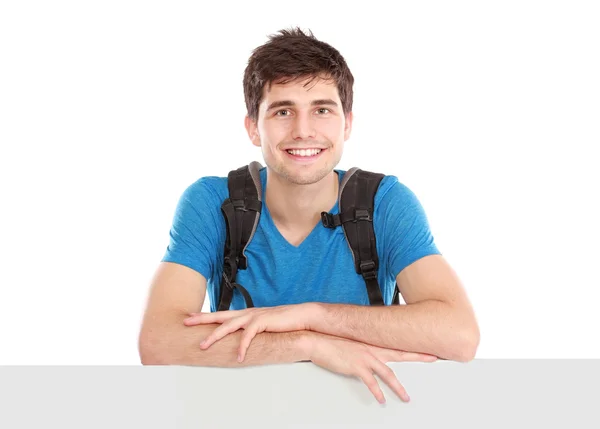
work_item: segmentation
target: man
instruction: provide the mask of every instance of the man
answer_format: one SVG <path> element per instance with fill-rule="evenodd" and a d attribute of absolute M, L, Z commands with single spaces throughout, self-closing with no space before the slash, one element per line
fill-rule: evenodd
<path fill-rule="evenodd" d="M 355 272 L 352 257 L 341 228 L 325 228 L 320 221 L 322 211 L 336 213 L 338 193 L 345 171 L 335 169 L 341 158 L 345 141 L 349 138 L 352 125 L 352 75 L 339 51 L 296 28 L 282 31 L 253 52 L 244 75 L 244 92 L 248 113 L 244 121 L 251 142 L 261 148 L 266 167 L 260 171 L 264 202 L 257 230 L 246 252 L 248 268 L 238 272 L 236 281 L 245 286 L 255 305 L 247 310 L 244 297 L 236 292 L 228 310 L 216 311 L 222 272 L 226 227 L 220 206 L 228 196 L 227 177 L 203 177 L 187 188 L 179 201 L 171 230 L 169 246 L 153 280 L 138 343 L 142 364 L 171 364 L 230 367 L 308 361 L 335 372 L 359 377 L 381 403 L 385 400 L 374 373 L 387 383 L 405 402 L 410 399 L 386 361 L 432 361 L 438 358 L 467 362 L 474 357 L 480 338 L 473 310 L 457 276 L 435 246 L 424 212 L 415 195 L 393 176 L 385 176 L 376 193 L 373 221 L 380 261 L 378 275 L 385 306 L 370 306 L 363 277 Z M 407 305 L 390 305 L 396 284 Z M 200 313 L 207 291 L 211 304 L 211 313 Z"/>

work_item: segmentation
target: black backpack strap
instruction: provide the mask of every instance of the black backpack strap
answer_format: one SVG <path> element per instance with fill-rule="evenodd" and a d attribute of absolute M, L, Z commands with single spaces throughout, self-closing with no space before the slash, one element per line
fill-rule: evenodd
<path fill-rule="evenodd" d="M 321 213 L 323 223 L 325 227 L 334 228 L 342 225 L 348 245 L 352 252 L 356 272 L 362 275 L 366 285 L 371 306 L 384 304 L 380 287 L 378 283 L 377 276 L 379 266 L 373 222 L 374 204 L 375 196 L 384 174 L 370 172 L 354 167 L 346 172 L 340 186 L 339 197 L 339 214 L 335 215 L 325 212 Z M 398 304 L 398 290 L 396 286 L 392 303 Z"/>
<path fill-rule="evenodd" d="M 234 289 L 238 289 L 245 299 L 248 308 L 255 306 L 250 296 L 246 289 L 235 281 L 238 270 L 247 268 L 247 262 L 245 254 L 245 250 L 250 242 L 257 228 L 262 207 L 262 189 L 259 172 L 262 167 L 258 162 L 253 162 L 248 165 L 232 171 L 228 174 L 228 183 L 229 197 L 222 203 L 221 210 L 226 222 L 226 237 L 224 253 L 224 262 L 219 301 L 216 311 L 228 310 L 231 304 Z"/>
<path fill-rule="evenodd" d="M 396 283 L 395 289 L 394 287 L 394 292 L 392 300 L 392 305 L 398 305 L 399 303 L 399 290 Z"/>

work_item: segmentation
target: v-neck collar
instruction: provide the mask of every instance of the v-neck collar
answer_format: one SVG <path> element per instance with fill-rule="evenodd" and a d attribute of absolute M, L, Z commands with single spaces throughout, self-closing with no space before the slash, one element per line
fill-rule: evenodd
<path fill-rule="evenodd" d="M 266 203 L 265 197 L 266 191 L 267 181 L 266 166 L 260 172 L 262 187 L 262 211 L 261 215 L 264 216 L 269 228 L 273 230 L 275 235 L 275 238 L 279 243 L 283 247 L 297 251 L 299 251 L 306 247 L 311 240 L 318 232 L 322 226 L 321 220 L 316 224 L 308 235 L 304 238 L 300 244 L 294 245 L 287 240 L 282 234 L 274 222 Z M 336 199 L 335 203 L 328 213 L 337 214 L 339 210 L 339 201 Z M 343 174 L 340 170 L 334 169 L 338 176 L 339 184 L 341 184 Z"/>

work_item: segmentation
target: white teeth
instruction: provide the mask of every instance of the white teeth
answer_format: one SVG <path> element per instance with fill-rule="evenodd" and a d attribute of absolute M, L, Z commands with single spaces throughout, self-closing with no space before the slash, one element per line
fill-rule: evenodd
<path fill-rule="evenodd" d="M 292 154 L 292 155 L 305 157 L 310 156 L 314 156 L 321 152 L 321 149 L 304 149 L 300 150 L 287 150 L 288 153 Z"/>

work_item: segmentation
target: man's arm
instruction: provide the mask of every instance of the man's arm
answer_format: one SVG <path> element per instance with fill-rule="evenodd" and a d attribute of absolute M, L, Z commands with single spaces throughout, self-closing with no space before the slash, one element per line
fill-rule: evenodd
<path fill-rule="evenodd" d="M 210 349 L 217 342 L 242 329 L 239 352 L 243 357 L 247 347 L 252 344 L 253 338 L 262 332 L 297 332 L 311 331 L 384 348 L 431 355 L 444 359 L 458 361 L 468 361 L 474 358 L 479 342 L 479 330 L 473 310 L 457 276 L 441 255 L 429 255 L 407 266 L 397 277 L 399 289 L 407 304 L 381 307 L 318 303 L 314 302 L 265 308 L 253 308 L 243 310 L 195 314 L 184 320 L 187 327 L 217 323 L 221 324 L 206 339 L 203 349 Z"/>
<path fill-rule="evenodd" d="M 201 350 L 199 346 L 200 341 L 211 333 L 217 325 L 207 325 L 191 327 L 184 326 L 183 321 L 189 312 L 202 310 L 206 292 L 206 279 L 199 273 L 182 265 L 171 263 L 161 263 L 153 280 L 140 332 L 138 346 L 142 365 L 189 365 L 231 367 L 294 362 L 308 360 L 307 338 L 304 332 L 264 333 L 257 336 L 248 350 L 247 358 L 242 363 L 236 362 L 241 332 L 236 332 L 217 342 L 208 350 Z"/>
<path fill-rule="evenodd" d="M 444 359 L 459 361 L 468 361 L 474 358 L 480 339 L 479 329 L 472 307 L 457 275 L 441 255 L 430 255 L 418 260 L 404 269 L 397 277 L 397 285 L 407 305 L 376 307 L 328 304 L 317 304 L 309 317 L 311 330 L 388 348 L 431 354 Z"/>
<path fill-rule="evenodd" d="M 174 318 L 167 329 L 163 329 L 161 338 L 156 338 L 152 351 L 147 349 L 141 353 L 141 362 L 145 365 L 177 365 L 219 367 L 235 367 L 308 361 L 307 348 L 301 345 L 306 339 L 301 331 L 285 333 L 263 333 L 257 336 L 248 350 L 246 359 L 241 363 L 236 360 L 240 341 L 241 332 L 234 333 L 216 343 L 208 350 L 201 350 L 198 346 L 200 339 L 210 334 L 217 325 L 198 326 L 188 330 L 183 326 L 182 321 L 185 316 L 181 315 Z"/>

